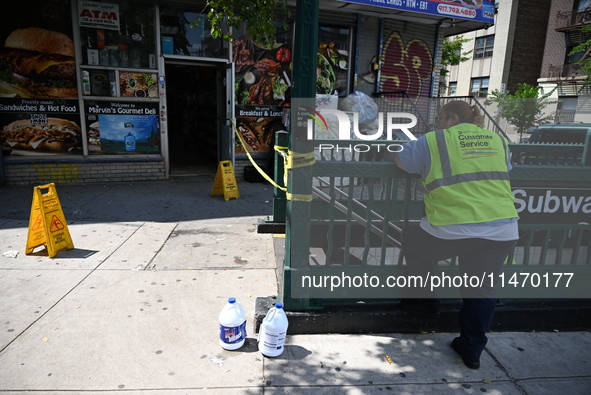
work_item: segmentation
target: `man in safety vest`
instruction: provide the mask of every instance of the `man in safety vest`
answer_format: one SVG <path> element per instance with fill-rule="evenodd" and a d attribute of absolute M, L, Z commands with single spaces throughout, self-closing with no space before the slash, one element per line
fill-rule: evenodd
<path fill-rule="evenodd" d="M 396 157 L 396 164 L 407 172 L 421 174 L 424 191 L 425 217 L 421 219 L 419 227 L 410 230 L 403 238 L 403 250 L 409 275 L 424 275 L 431 272 L 433 264 L 441 260 L 457 257 L 461 276 L 487 278 L 479 288 L 463 283 L 459 289 L 464 303 L 459 314 L 460 336 L 452 340 L 452 348 L 461 355 L 466 366 L 474 370 L 480 367 L 480 356 L 487 342 L 486 334 L 494 314 L 496 303 L 496 292 L 490 279 L 496 279 L 501 268 L 518 237 L 518 218 L 510 185 L 509 174 L 510 168 L 507 141 L 502 137 L 478 126 L 483 120 L 478 108 L 462 101 L 452 101 L 441 108 L 436 125 L 437 130 L 430 132 L 416 140 L 406 143 Z M 402 299 L 400 307 L 410 313 L 439 315 L 439 303 L 434 293 L 427 289 L 413 289 L 411 299 Z"/>

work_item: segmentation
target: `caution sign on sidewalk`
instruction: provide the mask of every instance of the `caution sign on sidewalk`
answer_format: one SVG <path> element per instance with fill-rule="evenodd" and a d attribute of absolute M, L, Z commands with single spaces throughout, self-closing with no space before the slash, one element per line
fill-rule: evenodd
<path fill-rule="evenodd" d="M 214 196 L 218 194 L 224 194 L 224 200 L 227 201 L 231 198 L 238 198 L 240 197 L 236 180 L 233 168 L 231 161 L 221 161 L 218 166 L 213 188 L 210 196 Z"/>
<path fill-rule="evenodd" d="M 34 188 L 33 199 L 31 210 L 26 249 L 25 254 L 31 254 L 35 248 L 45 245 L 48 251 L 49 257 L 53 258 L 57 253 L 63 249 L 73 249 L 74 247 L 67 225 L 63 211 L 56 191 L 55 184 L 51 184 L 40 186 Z M 44 195 L 41 190 L 48 190 Z"/>

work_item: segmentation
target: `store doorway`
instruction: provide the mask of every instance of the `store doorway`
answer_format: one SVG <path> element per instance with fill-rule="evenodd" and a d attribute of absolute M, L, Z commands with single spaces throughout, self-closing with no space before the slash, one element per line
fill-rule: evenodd
<path fill-rule="evenodd" d="M 220 146 L 222 142 L 220 138 L 226 118 L 225 101 L 225 88 L 222 82 L 225 75 L 225 69 L 215 65 L 200 65 L 188 63 L 171 63 L 165 65 L 166 80 L 168 137 L 169 176 L 186 176 L 208 174 L 215 174 L 219 160 Z"/>

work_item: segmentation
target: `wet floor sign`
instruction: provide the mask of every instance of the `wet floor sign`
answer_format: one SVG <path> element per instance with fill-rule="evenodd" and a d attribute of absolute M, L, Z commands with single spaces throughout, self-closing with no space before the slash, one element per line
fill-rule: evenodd
<path fill-rule="evenodd" d="M 218 194 L 224 194 L 224 200 L 227 201 L 231 198 L 238 198 L 240 197 L 236 180 L 233 168 L 231 161 L 221 161 L 218 166 L 213 188 L 210 196 L 214 196 Z"/>
<path fill-rule="evenodd" d="M 26 249 L 25 254 L 31 254 L 35 248 L 45 245 L 48 251 L 49 257 L 53 258 L 57 253 L 63 249 L 73 249 L 74 247 L 67 225 L 63 211 L 56 191 L 55 184 L 51 184 L 40 186 L 34 188 L 33 199 L 31 210 Z M 42 190 L 47 190 L 47 193 L 43 194 Z"/>

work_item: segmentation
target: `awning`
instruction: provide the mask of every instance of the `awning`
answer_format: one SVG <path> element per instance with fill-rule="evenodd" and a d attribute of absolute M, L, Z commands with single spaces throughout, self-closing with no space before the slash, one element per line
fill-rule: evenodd
<path fill-rule="evenodd" d="M 395 19 L 418 23 L 435 25 L 440 23 L 445 29 L 445 36 L 453 35 L 490 27 L 494 22 L 494 0 L 345 0 L 320 0 L 320 9 L 352 13 L 356 13 L 388 19 Z"/>
<path fill-rule="evenodd" d="M 489 27 L 494 24 L 494 0 L 348 0 L 344 1 L 338 0 L 319 0 L 319 9 L 334 12 L 361 14 L 383 18 L 433 25 L 441 24 L 444 29 L 445 36 L 460 34 Z M 203 8 L 203 3 L 198 0 L 136 0 L 138 1 L 163 5 L 170 5 L 195 8 Z M 288 0 L 288 4 L 291 8 L 296 6 L 297 0 Z"/>

